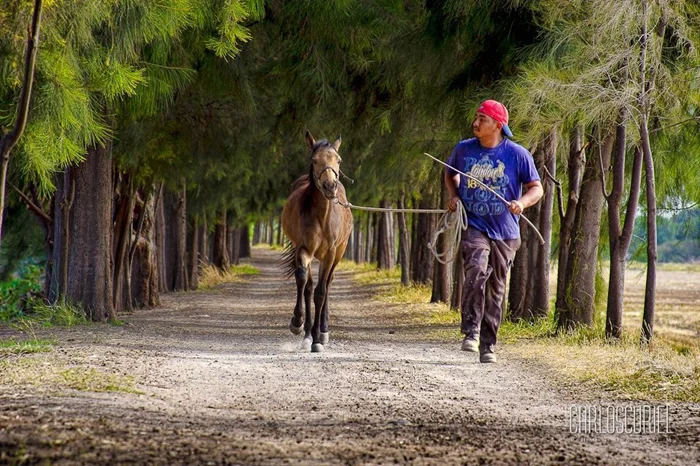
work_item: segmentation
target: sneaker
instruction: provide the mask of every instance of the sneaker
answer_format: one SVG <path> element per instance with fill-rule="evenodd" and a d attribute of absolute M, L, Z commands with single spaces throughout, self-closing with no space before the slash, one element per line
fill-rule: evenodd
<path fill-rule="evenodd" d="M 461 350 L 463 351 L 476 353 L 479 349 L 479 345 L 478 340 L 475 336 L 466 336 L 462 343 Z"/>
<path fill-rule="evenodd" d="M 480 348 L 480 363 L 494 363 L 498 360 L 494 351 L 493 344 L 485 347 Z"/>

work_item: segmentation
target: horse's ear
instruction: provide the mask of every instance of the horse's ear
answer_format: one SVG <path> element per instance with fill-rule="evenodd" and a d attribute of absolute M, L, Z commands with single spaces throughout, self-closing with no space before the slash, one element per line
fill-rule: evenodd
<path fill-rule="evenodd" d="M 332 146 L 335 151 L 338 152 L 341 145 L 342 140 L 341 135 L 338 135 L 337 139 L 336 140 L 333 144 Z"/>
<path fill-rule="evenodd" d="M 307 143 L 310 149 L 314 149 L 313 148 L 316 142 L 309 130 L 306 130 L 305 137 Z"/>

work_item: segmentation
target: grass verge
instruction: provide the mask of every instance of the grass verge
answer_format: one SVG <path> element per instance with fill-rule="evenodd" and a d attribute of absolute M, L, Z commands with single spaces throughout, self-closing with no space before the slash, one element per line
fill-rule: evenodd
<path fill-rule="evenodd" d="M 259 269 L 248 264 L 232 265 L 227 271 L 223 271 L 212 265 L 208 265 L 203 267 L 200 272 L 198 286 L 198 290 L 209 289 L 223 283 L 229 283 L 239 281 L 243 276 L 256 275 L 260 273 Z"/>
<path fill-rule="evenodd" d="M 25 357 L 9 358 L 0 361 L 0 385 L 27 385 L 37 387 L 44 387 L 52 389 L 72 389 L 80 391 L 99 392 L 117 392 L 137 394 L 144 394 L 140 390 L 136 389 L 133 377 L 104 372 L 90 367 L 68 367 L 52 359 L 41 357 L 37 358 Z"/>
<path fill-rule="evenodd" d="M 680 342 L 657 332 L 650 347 L 639 346 L 639 332 L 625 332 L 619 342 L 610 342 L 605 339 L 603 315 L 599 315 L 594 327 L 581 327 L 569 332 L 557 332 L 554 316 L 550 315 L 533 322 L 504 320 L 499 330 L 499 342 L 503 344 L 505 356 L 526 359 L 545 369 L 557 384 L 571 387 L 604 390 L 617 399 L 667 401 L 700 402 L 700 343 L 697 339 Z M 399 271 L 379 272 L 371 265 L 358 265 L 342 262 L 342 268 L 352 272 L 355 280 L 361 284 L 378 284 L 376 299 L 383 302 L 402 304 L 409 310 L 408 317 L 415 323 L 426 327 L 430 338 L 457 343 L 461 338 L 459 330 L 460 314 L 445 304 L 429 304 L 432 287 L 423 285 L 402 286 L 398 283 Z"/>
<path fill-rule="evenodd" d="M 10 339 L 8 340 L 0 340 L 0 357 L 11 355 L 31 354 L 33 353 L 50 352 L 52 346 L 56 343 L 54 340 L 31 338 L 33 339 L 21 340 Z"/>

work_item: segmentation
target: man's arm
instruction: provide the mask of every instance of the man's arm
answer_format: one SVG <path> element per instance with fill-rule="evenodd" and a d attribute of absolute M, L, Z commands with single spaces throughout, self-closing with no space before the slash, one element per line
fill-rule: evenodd
<path fill-rule="evenodd" d="M 458 189 L 460 182 L 460 175 L 456 174 L 452 176 L 449 175 L 446 168 L 444 176 L 445 182 L 448 191 L 448 195 L 449 199 L 447 205 L 447 209 L 454 212 L 457 207 L 457 202 L 459 202 Z"/>
<path fill-rule="evenodd" d="M 527 189 L 526 193 L 518 200 L 511 201 L 509 208 L 510 212 L 517 215 L 521 214 L 523 210 L 537 203 L 543 195 L 543 188 L 541 182 L 538 180 L 529 183 L 525 185 Z"/>

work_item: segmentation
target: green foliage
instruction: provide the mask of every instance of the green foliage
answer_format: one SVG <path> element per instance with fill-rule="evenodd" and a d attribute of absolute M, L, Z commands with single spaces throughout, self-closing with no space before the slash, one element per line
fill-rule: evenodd
<path fill-rule="evenodd" d="M 31 309 L 40 302 L 39 295 L 41 291 L 41 269 L 35 265 L 26 265 L 16 272 L 16 276 L 8 281 L 0 283 L 0 321 L 12 321 L 27 316 Z"/>
<path fill-rule="evenodd" d="M 87 318 L 85 312 L 79 304 L 72 304 L 63 299 L 54 304 L 47 304 L 43 302 L 38 302 L 33 305 L 31 314 L 27 317 L 33 322 L 35 322 L 45 327 L 71 327 L 79 325 L 84 325 L 89 323 Z"/>

